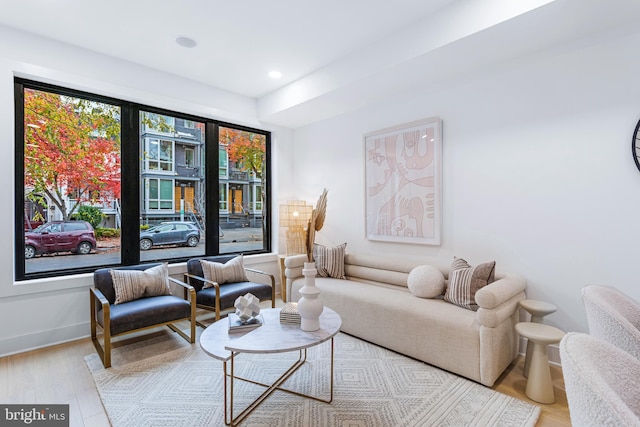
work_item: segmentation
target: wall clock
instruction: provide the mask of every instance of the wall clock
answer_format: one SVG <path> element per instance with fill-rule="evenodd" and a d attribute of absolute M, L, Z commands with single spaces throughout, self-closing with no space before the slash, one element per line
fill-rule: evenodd
<path fill-rule="evenodd" d="M 640 170 L 640 133 L 639 135 L 640 127 L 640 120 L 636 125 L 635 129 L 632 142 L 632 150 L 633 158 L 637 168 Z"/>

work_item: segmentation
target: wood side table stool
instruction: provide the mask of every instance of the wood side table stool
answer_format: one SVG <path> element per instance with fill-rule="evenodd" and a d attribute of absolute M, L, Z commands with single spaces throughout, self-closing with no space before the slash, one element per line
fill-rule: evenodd
<path fill-rule="evenodd" d="M 527 381 L 525 394 L 531 399 L 537 402 L 545 404 L 550 404 L 555 402 L 555 398 L 548 359 L 547 352 L 547 345 L 558 343 L 566 333 L 561 330 L 541 323 L 521 322 L 516 324 L 515 328 L 518 333 L 528 339 L 528 346 L 532 347 L 532 350 L 529 375 Z"/>
<path fill-rule="evenodd" d="M 556 306 L 550 303 L 531 299 L 524 299 L 519 302 L 519 305 L 531 315 L 531 322 L 536 323 L 543 323 L 544 316 L 553 313 L 557 310 Z M 532 349 L 533 351 L 533 346 L 527 343 L 524 371 L 524 376 L 528 378 L 530 367 Z"/>

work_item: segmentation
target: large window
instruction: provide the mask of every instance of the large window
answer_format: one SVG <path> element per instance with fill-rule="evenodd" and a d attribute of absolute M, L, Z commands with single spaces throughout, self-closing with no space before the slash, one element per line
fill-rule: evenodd
<path fill-rule="evenodd" d="M 181 261 L 198 256 L 235 253 L 262 253 L 270 250 L 268 222 L 269 156 L 270 133 L 207 119 L 16 78 L 16 225 L 16 280 L 94 271 L 98 267 L 136 264 L 147 261 Z"/>

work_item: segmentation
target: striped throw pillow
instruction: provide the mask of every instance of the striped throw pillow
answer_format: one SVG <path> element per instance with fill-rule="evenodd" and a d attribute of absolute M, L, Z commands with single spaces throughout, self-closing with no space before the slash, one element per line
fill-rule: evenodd
<path fill-rule="evenodd" d="M 470 310 L 477 311 L 478 307 L 475 301 L 475 295 L 477 291 L 495 280 L 495 261 L 490 262 L 471 267 L 464 259 L 458 258 L 454 258 L 449 275 L 449 283 L 444 298 L 446 301 Z"/>
<path fill-rule="evenodd" d="M 219 284 L 239 282 L 244 282 L 249 280 L 246 274 L 243 263 L 243 256 L 240 255 L 224 263 L 221 263 L 204 260 L 200 260 L 203 270 L 203 274 L 205 279 Z M 214 287 L 210 282 L 204 282 L 203 289 Z"/>
<path fill-rule="evenodd" d="M 167 295 L 171 294 L 168 277 L 168 264 L 164 264 L 147 269 L 143 271 L 137 270 L 124 270 L 112 269 L 110 271 L 116 296 L 115 304 L 119 304 L 145 297 Z"/>
<path fill-rule="evenodd" d="M 341 279 L 345 279 L 344 260 L 345 252 L 347 243 L 344 243 L 335 247 L 328 247 L 316 244 L 313 247 L 313 256 L 316 266 L 318 276 L 323 277 L 329 277 Z"/>

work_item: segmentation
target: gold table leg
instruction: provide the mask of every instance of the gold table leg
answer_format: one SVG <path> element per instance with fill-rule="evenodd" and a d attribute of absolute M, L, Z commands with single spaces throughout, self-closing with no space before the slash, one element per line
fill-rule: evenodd
<path fill-rule="evenodd" d="M 334 339 L 332 336 L 331 341 L 330 376 L 330 397 L 328 400 L 283 388 L 281 386 L 286 380 L 306 362 L 307 354 L 307 349 L 299 350 L 299 358 L 277 379 L 271 384 L 265 384 L 249 379 L 235 376 L 234 370 L 235 356 L 240 353 L 231 352 L 231 371 L 227 374 L 227 363 L 223 361 L 224 379 L 224 402 L 225 424 L 230 426 L 234 426 L 238 425 L 249 415 L 270 395 L 277 390 L 303 397 L 326 403 L 331 403 L 333 399 L 334 379 Z M 233 409 L 234 383 L 236 379 L 265 387 L 265 391 L 234 418 Z M 227 377 L 230 378 L 229 390 L 227 390 Z M 227 406 L 227 398 L 230 402 Z"/>

